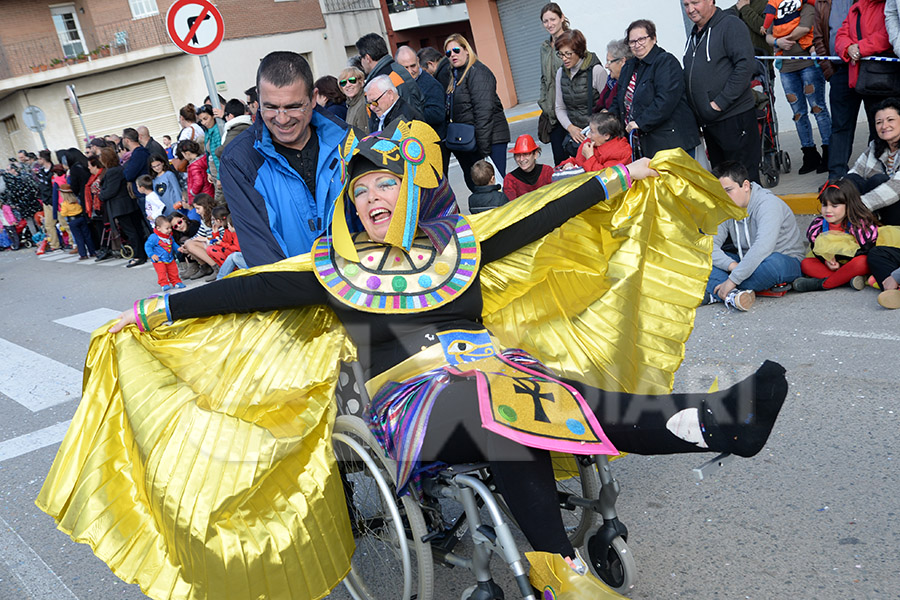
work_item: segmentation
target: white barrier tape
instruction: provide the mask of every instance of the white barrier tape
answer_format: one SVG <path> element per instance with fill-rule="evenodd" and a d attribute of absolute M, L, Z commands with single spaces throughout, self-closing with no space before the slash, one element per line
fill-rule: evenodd
<path fill-rule="evenodd" d="M 822 61 L 827 60 L 839 62 L 843 62 L 842 58 L 838 56 L 756 56 L 755 58 L 759 60 L 805 60 Z M 887 62 L 900 62 L 900 58 L 893 57 L 871 56 L 866 57 L 861 57 L 860 60 L 868 61 Z"/>

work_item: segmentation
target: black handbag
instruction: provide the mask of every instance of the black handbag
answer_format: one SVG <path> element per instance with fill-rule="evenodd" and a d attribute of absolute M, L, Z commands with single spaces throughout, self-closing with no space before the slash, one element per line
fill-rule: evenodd
<path fill-rule="evenodd" d="M 551 132 L 553 128 L 550 122 L 550 116 L 546 113 L 542 112 L 539 118 L 538 125 L 538 138 L 542 143 L 547 144 L 551 142 Z"/>
<path fill-rule="evenodd" d="M 455 88 L 454 92 L 450 94 L 450 120 L 447 126 L 447 132 L 445 141 L 446 149 L 457 152 L 470 152 L 474 151 L 476 147 L 475 128 L 473 124 L 453 122 L 453 97 L 455 94 Z"/>
<path fill-rule="evenodd" d="M 855 90 L 859 95 L 880 96 L 893 96 L 900 93 L 900 63 L 889 61 L 859 60 L 858 75 Z M 856 23 L 858 39 L 862 39 L 860 19 Z M 886 56 L 893 57 L 892 53 L 887 53 Z"/>

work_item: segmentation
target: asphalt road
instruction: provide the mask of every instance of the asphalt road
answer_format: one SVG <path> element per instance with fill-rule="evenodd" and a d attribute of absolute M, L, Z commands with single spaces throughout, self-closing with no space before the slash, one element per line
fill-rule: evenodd
<path fill-rule="evenodd" d="M 742 379 L 767 358 L 786 366 L 792 390 L 767 448 L 754 459 L 734 461 L 713 477 L 697 483 L 690 470 L 704 460 L 702 455 L 648 458 L 631 455 L 613 464 L 623 489 L 618 505 L 639 570 L 632 598 L 873 599 L 900 598 L 900 478 L 897 474 L 898 434 L 897 372 L 900 349 L 900 314 L 877 307 L 874 290 L 846 290 L 760 299 L 749 313 L 731 313 L 719 305 L 700 307 L 676 390 L 707 390 L 716 376 L 723 387 Z M 47 599 L 144 598 L 136 586 L 121 583 L 91 551 L 55 529 L 53 521 L 35 507 L 34 500 L 56 452 L 60 438 L 77 405 L 81 370 L 91 329 L 134 300 L 158 291 L 151 268 L 126 269 L 120 264 L 67 262 L 68 256 L 40 258 L 25 250 L 0 253 L 0 580 L 0 600 Z M 457 597 L 470 581 L 460 569 L 436 569 L 438 599 Z M 515 588 L 495 560 L 496 575 L 511 599 Z M 348 597 L 339 587 L 332 598 Z"/>

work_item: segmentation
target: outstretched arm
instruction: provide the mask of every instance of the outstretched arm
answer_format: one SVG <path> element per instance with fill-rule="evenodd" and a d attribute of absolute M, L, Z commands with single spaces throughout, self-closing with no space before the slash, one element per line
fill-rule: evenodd
<path fill-rule="evenodd" d="M 601 201 L 607 199 L 603 184 L 597 179 L 604 174 L 599 174 L 576 189 L 560 197 L 523 219 L 495 234 L 481 243 L 483 264 L 497 260 L 516 250 L 523 247 L 544 236 L 560 226 L 566 221 Z M 658 176 L 657 172 L 649 167 L 650 158 L 643 158 L 626 166 L 632 180 L 637 180 L 652 176 Z"/>
<path fill-rule="evenodd" d="M 326 300 L 326 292 L 311 272 L 268 272 L 225 279 L 167 297 L 168 316 L 173 320 L 233 313 L 259 312 L 317 304 L 323 304 Z M 109 331 L 114 334 L 129 324 L 136 323 L 137 316 L 134 310 L 126 310 L 120 315 L 120 319 Z"/>

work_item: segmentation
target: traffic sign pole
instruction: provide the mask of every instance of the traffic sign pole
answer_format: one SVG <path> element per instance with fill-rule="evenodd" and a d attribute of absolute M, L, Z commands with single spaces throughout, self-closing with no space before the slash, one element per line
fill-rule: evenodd
<path fill-rule="evenodd" d="M 221 104 L 219 100 L 219 96 L 209 60 L 208 55 L 202 55 L 199 58 L 205 80 L 208 90 L 210 101 L 214 109 L 218 110 L 222 108 Z"/>

